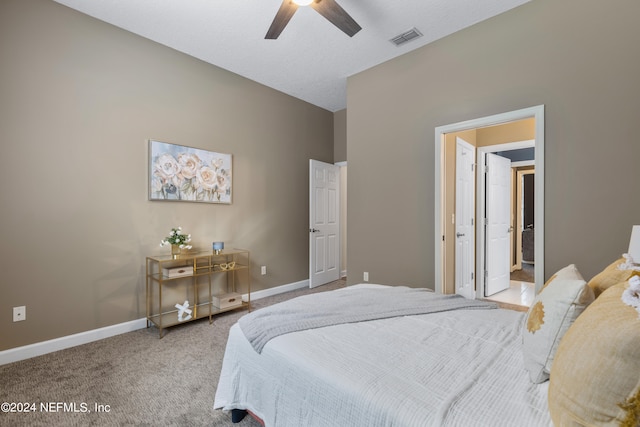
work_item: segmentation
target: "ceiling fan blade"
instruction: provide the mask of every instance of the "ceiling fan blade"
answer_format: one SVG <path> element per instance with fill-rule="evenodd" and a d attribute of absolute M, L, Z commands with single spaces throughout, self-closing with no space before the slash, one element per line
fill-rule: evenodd
<path fill-rule="evenodd" d="M 294 3 L 290 0 L 283 0 L 282 4 L 279 9 L 264 39 L 277 39 L 288 23 L 298 8 L 298 5 Z"/>
<path fill-rule="evenodd" d="M 353 37 L 361 28 L 357 23 L 341 6 L 337 4 L 335 0 L 315 0 L 310 6 L 328 20 L 350 37 Z"/>

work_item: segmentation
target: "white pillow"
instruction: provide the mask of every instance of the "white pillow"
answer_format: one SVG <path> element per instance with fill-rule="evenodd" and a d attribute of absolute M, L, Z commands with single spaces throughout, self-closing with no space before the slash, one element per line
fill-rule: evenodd
<path fill-rule="evenodd" d="M 575 320 L 594 299 L 594 292 L 587 284 L 575 266 L 572 264 L 559 271 L 548 280 L 543 288 L 536 297 L 528 312 L 523 325 L 523 354 L 525 366 L 533 383 L 541 383 L 549 379 L 552 364 L 556 351 L 561 339 Z"/>

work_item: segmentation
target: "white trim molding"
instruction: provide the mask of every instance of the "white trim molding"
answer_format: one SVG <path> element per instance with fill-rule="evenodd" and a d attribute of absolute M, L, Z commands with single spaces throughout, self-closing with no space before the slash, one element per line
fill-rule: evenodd
<path fill-rule="evenodd" d="M 69 348 L 133 331 L 146 328 L 147 324 L 146 318 L 143 318 L 131 321 L 83 332 L 33 344 L 0 351 L 0 365 L 3 365 Z M 255 300 L 303 288 L 309 288 L 309 280 L 304 280 L 299 282 L 283 285 L 251 293 L 252 300 Z M 247 300 L 246 293 L 242 299 Z"/>
<path fill-rule="evenodd" d="M 282 285 L 267 289 L 254 292 L 251 292 L 251 299 L 254 300 L 260 299 L 303 288 L 309 288 L 309 279 L 289 284 Z M 243 300 L 247 300 L 248 296 L 247 294 L 243 294 Z"/>
<path fill-rule="evenodd" d="M 127 322 L 101 328 L 66 336 L 50 340 L 14 348 L 8 350 L 0 351 L 0 365 L 6 364 L 26 359 L 69 348 L 133 331 L 146 328 L 146 318 L 143 318 Z"/>

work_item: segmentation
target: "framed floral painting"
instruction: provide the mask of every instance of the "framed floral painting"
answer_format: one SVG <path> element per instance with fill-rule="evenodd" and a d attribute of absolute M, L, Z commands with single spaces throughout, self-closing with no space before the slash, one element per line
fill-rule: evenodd
<path fill-rule="evenodd" d="M 232 155 L 220 153 L 173 144 L 153 140 L 149 140 L 149 200 L 178 201 L 183 201 L 230 204 L 232 200 Z"/>

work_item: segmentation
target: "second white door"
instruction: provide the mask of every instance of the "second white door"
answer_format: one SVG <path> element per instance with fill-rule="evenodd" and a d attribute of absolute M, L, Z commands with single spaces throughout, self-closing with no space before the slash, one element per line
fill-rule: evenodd
<path fill-rule="evenodd" d="M 486 260 L 485 265 L 486 275 L 485 296 L 489 296 L 506 289 L 510 287 L 510 243 L 511 223 L 510 219 L 511 189 L 511 160 L 494 154 L 488 153 L 486 157 L 486 240 Z"/>
<path fill-rule="evenodd" d="M 455 292 L 467 298 L 475 299 L 475 227 L 474 223 L 475 213 L 475 147 L 457 136 L 456 141 L 456 177 L 455 242 Z"/>

